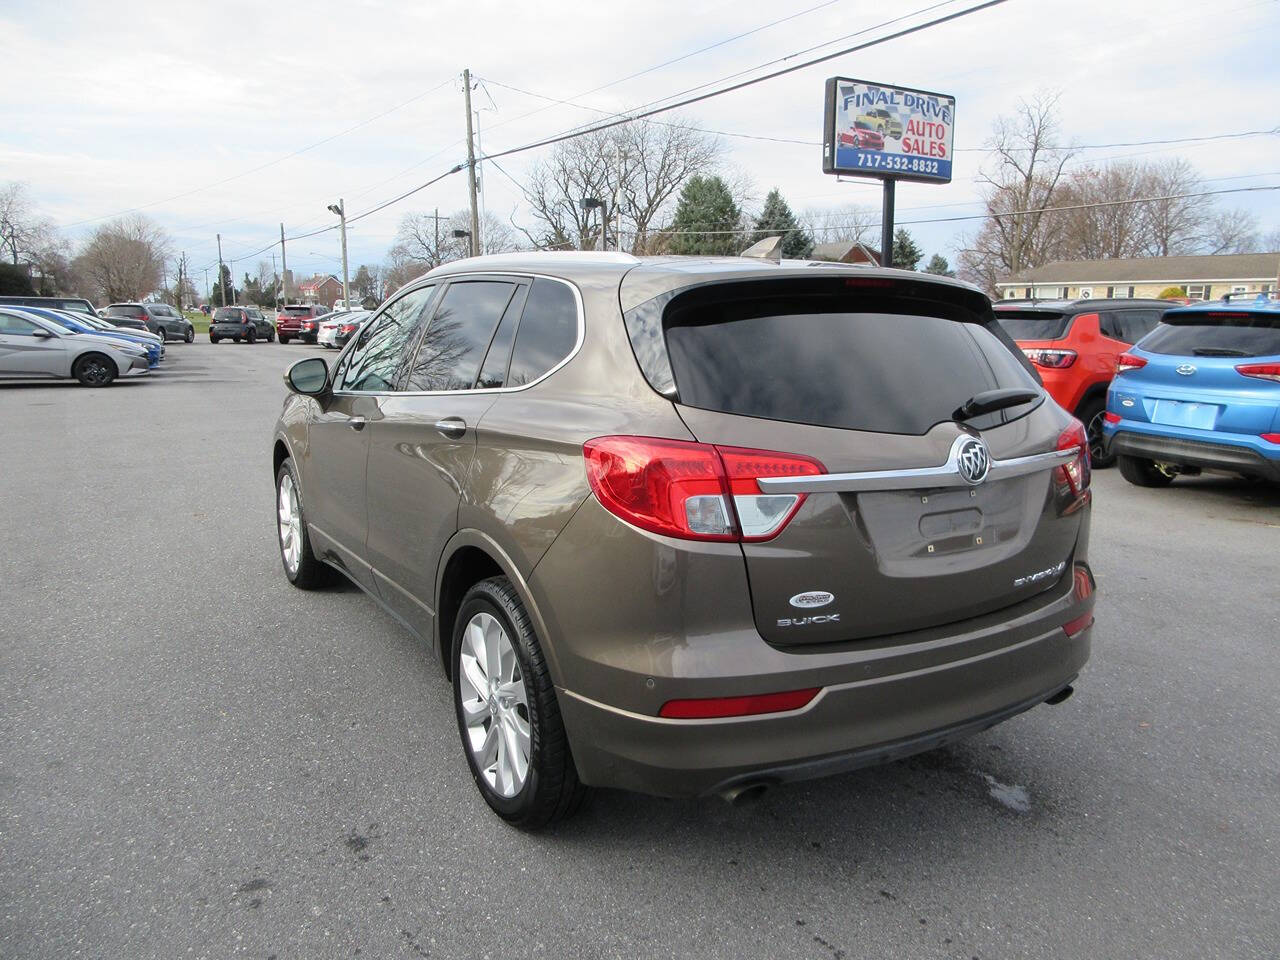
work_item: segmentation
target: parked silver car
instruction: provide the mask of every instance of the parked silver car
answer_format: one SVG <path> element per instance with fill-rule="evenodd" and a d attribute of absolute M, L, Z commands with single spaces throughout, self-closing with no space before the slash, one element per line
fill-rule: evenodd
<path fill-rule="evenodd" d="M 125 341 L 93 335 L 70 333 L 54 324 L 30 314 L 0 309 L 0 378 L 76 378 L 84 386 L 106 386 L 119 376 L 147 375 L 149 368 L 145 347 Z"/>

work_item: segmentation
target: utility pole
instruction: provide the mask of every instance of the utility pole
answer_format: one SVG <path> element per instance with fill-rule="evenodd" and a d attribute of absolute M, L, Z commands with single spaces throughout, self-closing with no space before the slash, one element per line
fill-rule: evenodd
<path fill-rule="evenodd" d="M 285 233 L 282 221 L 280 224 L 281 248 L 281 256 L 283 291 L 284 297 L 283 302 L 286 307 L 288 304 L 288 278 L 287 261 L 285 251 Z"/>
<path fill-rule="evenodd" d="M 440 252 L 439 214 L 437 206 L 434 210 L 433 220 L 434 226 L 434 232 L 435 236 L 433 249 L 435 258 L 439 261 L 441 259 Z"/>
<path fill-rule="evenodd" d="M 234 277 L 236 260 L 230 260 L 230 273 L 232 285 L 233 305 L 238 305 L 238 292 Z M 224 302 L 225 300 L 225 289 L 224 291 Z"/>
<path fill-rule="evenodd" d="M 211 289 L 208 282 L 208 269 L 207 266 L 204 270 L 205 281 L 206 295 L 205 300 L 209 299 Z"/>
<path fill-rule="evenodd" d="M 275 252 L 272 253 L 273 275 L 273 283 L 274 287 L 273 294 L 273 301 L 276 307 L 279 308 L 280 292 L 280 277 L 276 265 L 277 260 Z"/>
<path fill-rule="evenodd" d="M 220 233 L 217 236 L 218 258 L 218 274 L 221 296 L 221 304 L 224 308 L 226 305 L 224 274 Z"/>
<path fill-rule="evenodd" d="M 349 309 L 350 302 L 348 284 L 348 261 L 346 232 L 345 209 L 344 201 L 340 198 L 338 205 L 338 214 L 340 218 L 340 224 L 343 271 L 343 291 L 344 309 Z"/>
<path fill-rule="evenodd" d="M 470 251 L 472 256 L 478 256 L 482 250 L 478 209 L 477 187 L 471 101 L 471 88 L 469 68 L 463 70 L 464 97 L 465 101 L 470 211 L 471 226 Z"/>

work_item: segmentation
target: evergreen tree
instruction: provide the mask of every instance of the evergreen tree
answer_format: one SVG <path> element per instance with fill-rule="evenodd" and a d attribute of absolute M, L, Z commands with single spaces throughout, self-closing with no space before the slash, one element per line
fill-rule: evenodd
<path fill-rule="evenodd" d="M 767 196 L 762 212 L 755 222 L 755 233 L 751 241 L 756 242 L 770 236 L 782 236 L 782 257 L 792 259 L 805 259 L 811 256 L 814 244 L 813 238 L 801 227 L 779 189 L 775 187 Z"/>
<path fill-rule="evenodd" d="M 671 250 L 677 254 L 711 254 L 736 255 L 743 246 L 741 213 L 724 181 L 718 176 L 695 175 L 686 182 L 680 193 L 671 228 L 673 232 Z"/>
<path fill-rule="evenodd" d="M 924 268 L 924 272 L 935 275 L 950 277 L 955 277 L 954 271 L 950 267 L 946 258 L 936 252 L 930 259 Z"/>
<path fill-rule="evenodd" d="M 235 302 L 235 292 L 229 266 L 224 263 L 221 270 L 221 277 L 212 285 L 209 302 L 212 308 L 223 306 L 222 289 L 226 294 L 225 301 L 228 306 Z"/>
<path fill-rule="evenodd" d="M 923 254 L 922 250 L 916 245 L 907 229 L 900 227 L 895 231 L 892 249 L 892 267 L 908 270 L 915 270 Z"/>

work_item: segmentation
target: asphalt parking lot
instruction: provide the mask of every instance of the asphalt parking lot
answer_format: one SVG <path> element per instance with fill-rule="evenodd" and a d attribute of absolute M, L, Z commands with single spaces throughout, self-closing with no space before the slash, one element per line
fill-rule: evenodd
<path fill-rule="evenodd" d="M 693 957 L 918 958 L 1276 957 L 1280 934 L 1280 489 L 1215 477 L 1181 480 L 1165 491 L 1132 488 L 1113 470 L 1096 473 L 1091 559 L 1101 588 L 1092 661 L 1065 704 L 1040 707 L 962 744 L 884 767 L 775 790 L 748 807 L 601 792 L 583 815 L 552 832 L 526 836 L 491 816 L 469 779 L 441 669 L 409 635 L 354 588 L 303 594 L 282 577 L 275 536 L 269 446 L 287 362 L 321 351 L 296 345 L 171 344 L 160 373 L 98 391 L 70 384 L 0 385 L 0 797 L 0 955 L 7 957 Z"/>

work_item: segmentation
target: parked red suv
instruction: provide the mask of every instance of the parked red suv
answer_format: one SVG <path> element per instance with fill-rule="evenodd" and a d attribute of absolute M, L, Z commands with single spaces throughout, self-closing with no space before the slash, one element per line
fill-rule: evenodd
<path fill-rule="evenodd" d="M 319 330 L 319 318 L 330 311 L 322 305 L 308 304 L 306 305 L 286 305 L 278 311 L 276 319 L 276 332 L 280 343 L 285 344 L 296 338 L 308 343 L 316 344 Z"/>
<path fill-rule="evenodd" d="M 1178 304 L 1160 300 L 1116 299 L 1085 299 L 1070 301 L 1007 301 L 995 304 L 994 311 L 998 322 L 1032 362 L 1051 396 L 1086 425 L 1094 467 L 1109 467 L 1115 460 L 1103 450 L 1102 424 L 1106 406 L 1106 392 L 1113 376 L 1117 357 L 1157 326 L 1164 312 Z"/>

